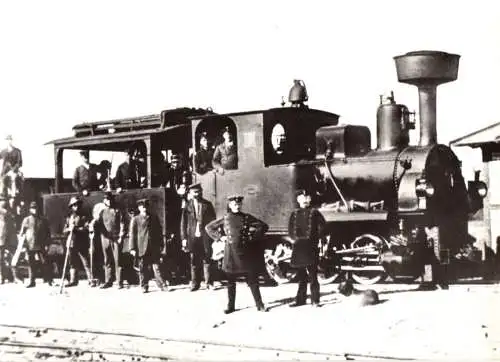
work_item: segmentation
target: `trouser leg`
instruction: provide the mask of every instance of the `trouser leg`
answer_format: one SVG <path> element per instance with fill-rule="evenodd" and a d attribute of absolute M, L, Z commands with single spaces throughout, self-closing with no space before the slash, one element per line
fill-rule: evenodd
<path fill-rule="evenodd" d="M 78 258 L 78 253 L 74 247 L 73 247 L 69 249 L 69 259 L 68 257 L 69 265 L 69 282 L 68 286 L 73 286 L 78 284 L 78 282 L 76 274 L 76 265 Z"/>
<path fill-rule="evenodd" d="M 27 252 L 28 260 L 28 274 L 29 282 L 28 286 L 32 286 L 35 285 L 35 273 L 36 261 L 35 256 L 36 252 L 30 251 Z"/>
<path fill-rule="evenodd" d="M 235 309 L 236 288 L 236 280 L 234 275 L 228 273 L 227 275 L 227 279 L 228 283 L 227 286 L 228 300 L 227 309 L 231 311 Z"/>
<path fill-rule="evenodd" d="M 5 262 L 4 258 L 5 248 L 4 246 L 0 246 L 0 283 L 3 284 L 4 284 L 6 275 L 5 272 Z"/>
<path fill-rule="evenodd" d="M 112 270 L 114 258 L 113 254 L 112 245 L 112 241 L 102 236 L 101 237 L 101 241 L 103 257 L 103 261 L 105 277 L 105 281 L 104 279 L 105 284 L 111 284 L 112 282 Z"/>
<path fill-rule="evenodd" d="M 140 257 L 138 261 L 139 267 L 139 279 L 140 285 L 143 290 L 147 290 L 148 288 L 149 275 L 147 273 L 147 269 L 148 265 L 145 260 L 144 257 Z"/>
<path fill-rule="evenodd" d="M 212 269 L 212 265 L 211 260 L 205 260 L 207 259 L 203 260 L 203 266 L 204 280 L 207 286 L 213 284 L 212 275 L 211 276 Z"/>
<path fill-rule="evenodd" d="M 256 272 L 252 271 L 247 273 L 246 278 L 247 283 L 250 289 L 256 305 L 258 307 L 263 307 L 263 304 L 261 296 L 260 289 L 258 283 L 258 275 Z"/>
<path fill-rule="evenodd" d="M 320 300 L 320 288 L 318 280 L 317 271 L 317 267 L 316 265 L 312 265 L 307 267 L 308 276 L 309 278 L 311 297 L 311 302 L 314 304 L 318 304 Z"/>
<path fill-rule="evenodd" d="M 198 252 L 191 252 L 190 255 L 191 278 L 192 287 L 193 286 L 199 286 L 201 280 L 202 264 L 202 260 Z"/>
<path fill-rule="evenodd" d="M 158 262 L 153 262 L 155 263 L 152 263 L 153 274 L 156 282 L 159 289 L 163 290 L 165 286 L 165 283 L 163 278 L 161 275 L 160 267 Z"/>
<path fill-rule="evenodd" d="M 113 256 L 115 271 L 115 275 L 118 285 L 123 285 L 122 268 L 121 252 L 119 244 L 115 242 L 114 244 L 113 242 Z"/>
<path fill-rule="evenodd" d="M 89 259 L 89 255 L 88 251 L 84 250 L 81 250 L 77 252 L 79 256 L 83 267 L 86 273 L 88 281 L 91 281 L 92 277 L 92 275 L 90 269 Z"/>
<path fill-rule="evenodd" d="M 298 284 L 298 288 L 296 296 L 296 303 L 299 304 L 303 304 L 306 302 L 307 296 L 307 273 L 306 268 L 300 268 L 297 273 Z"/>
<path fill-rule="evenodd" d="M 43 276 L 43 281 L 49 283 L 49 285 L 52 284 L 53 280 L 52 271 L 52 266 L 47 255 L 45 251 L 39 251 L 38 253 L 41 265 Z"/>

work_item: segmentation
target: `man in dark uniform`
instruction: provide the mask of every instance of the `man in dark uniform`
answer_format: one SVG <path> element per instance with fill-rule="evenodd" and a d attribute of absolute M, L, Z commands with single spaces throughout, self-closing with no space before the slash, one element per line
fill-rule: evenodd
<path fill-rule="evenodd" d="M 9 279 L 8 275 L 7 270 L 5 259 L 6 252 L 11 252 L 11 250 L 14 246 L 14 242 L 16 233 L 15 229 L 14 220 L 11 210 L 9 210 L 8 206 L 7 201 L 2 198 L 0 200 L 0 283 L 4 284 L 6 279 Z"/>
<path fill-rule="evenodd" d="M 29 206 L 29 215 L 24 218 L 22 222 L 19 234 L 19 239 L 22 244 L 20 250 L 25 248 L 28 257 L 29 273 L 29 284 L 25 287 L 30 288 L 35 286 L 35 267 L 37 258 L 41 262 L 44 272 L 44 279 L 50 286 L 52 283 L 52 272 L 51 265 L 47 262 L 46 249 L 50 242 L 50 231 L 48 221 L 39 214 L 36 202 L 31 202 Z M 11 265 L 14 277 L 16 279 L 16 263 L 13 261 Z"/>
<path fill-rule="evenodd" d="M 236 146 L 234 142 L 232 134 L 230 132 L 228 127 L 226 127 L 223 134 L 224 141 L 216 147 L 213 157 L 212 163 L 214 168 L 218 170 L 224 169 L 228 170 L 237 169 L 238 165 L 238 160 Z"/>
<path fill-rule="evenodd" d="M 203 132 L 200 137 L 200 146 L 194 157 L 195 171 L 200 174 L 204 174 L 209 171 L 213 169 L 212 163 L 213 157 L 213 150 L 209 147 L 207 133 Z"/>
<path fill-rule="evenodd" d="M 116 172 L 115 177 L 115 186 L 118 192 L 120 192 L 124 190 L 138 188 L 139 186 L 138 181 L 136 178 L 137 175 L 132 171 L 134 166 L 131 162 L 132 152 L 134 151 L 130 150 L 126 152 L 126 158 L 124 162 L 120 164 Z"/>
<path fill-rule="evenodd" d="M 298 269 L 297 277 L 299 281 L 297 294 L 294 303 L 290 304 L 291 307 L 300 306 L 306 304 L 307 292 L 307 287 L 308 275 L 310 285 L 312 305 L 318 307 L 320 299 L 320 293 L 317 275 L 319 256 L 318 244 L 319 240 L 322 236 L 325 223 L 324 219 L 317 209 L 311 207 L 311 197 L 306 190 L 298 190 L 297 195 L 298 209 L 294 210 L 290 216 L 288 229 L 289 235 L 293 241 L 293 248 L 291 260 L 291 266 Z"/>
<path fill-rule="evenodd" d="M 145 199 L 137 200 L 137 205 L 139 210 L 139 214 L 133 217 L 130 224 L 129 239 L 131 256 L 139 258 L 139 273 L 140 283 L 143 293 L 148 293 L 148 287 L 149 275 L 147 274 L 149 266 L 152 267 L 154 275 L 158 287 L 161 291 L 168 289 L 161 275 L 159 265 L 160 254 L 162 246 L 162 228 L 159 220 L 157 216 L 150 213 L 149 208 L 149 200 Z"/>
<path fill-rule="evenodd" d="M 90 164 L 89 159 L 89 151 L 80 151 L 81 161 L 82 159 L 82 164 L 76 168 L 73 177 L 72 184 L 74 189 L 78 192 L 81 192 L 85 197 L 91 191 L 96 191 L 98 188 L 98 182 L 97 178 L 96 165 Z"/>
<path fill-rule="evenodd" d="M 186 207 L 182 210 L 181 223 L 181 232 L 182 246 L 190 251 L 191 275 L 191 291 L 195 291 L 199 289 L 201 280 L 202 264 L 206 288 L 209 289 L 214 284 L 211 279 L 212 251 L 211 245 L 212 241 L 205 230 L 205 226 L 216 218 L 214 206 L 202 197 L 202 188 L 200 183 L 189 186 L 190 199 Z"/>
<path fill-rule="evenodd" d="M 104 194 L 103 202 L 104 206 L 97 216 L 94 223 L 94 228 L 95 232 L 99 233 L 101 241 L 104 260 L 105 282 L 101 286 L 102 289 L 111 287 L 113 283 L 112 275 L 114 269 L 119 290 L 123 288 L 121 261 L 122 248 L 123 244 L 123 240 L 125 233 L 125 215 L 116 207 L 114 197 L 110 191 Z"/>
<path fill-rule="evenodd" d="M 223 271 L 226 273 L 228 282 L 228 304 L 223 313 L 229 314 L 235 311 L 236 285 L 236 277 L 242 274 L 246 276 L 247 283 L 252 293 L 258 311 L 267 311 L 262 301 L 258 281 L 258 265 L 259 257 L 258 252 L 262 250 L 258 245 L 257 240 L 263 236 L 268 229 L 268 225 L 254 217 L 241 211 L 243 197 L 238 195 L 233 195 L 228 198 L 228 212 L 221 218 L 213 221 L 206 226 L 206 230 L 209 236 L 215 240 L 220 240 L 225 243 L 223 263 Z"/>
<path fill-rule="evenodd" d="M 66 219 L 66 223 L 63 232 L 67 233 L 71 233 L 71 240 L 69 252 L 69 263 L 70 279 L 68 287 L 75 286 L 78 284 L 76 265 L 80 259 L 87 276 L 89 283 L 92 281 L 89 263 L 89 219 L 83 212 L 81 207 L 82 203 L 81 199 L 72 196 L 69 203 L 69 207 L 71 208 L 71 213 Z"/>

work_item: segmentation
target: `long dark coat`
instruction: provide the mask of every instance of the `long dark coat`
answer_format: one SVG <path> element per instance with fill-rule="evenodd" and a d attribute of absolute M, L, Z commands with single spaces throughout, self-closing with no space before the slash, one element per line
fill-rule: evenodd
<path fill-rule="evenodd" d="M 159 259 L 162 245 L 162 229 L 160 221 L 157 216 L 152 214 L 144 215 L 139 214 L 133 217 L 130 224 L 129 238 L 130 250 L 137 250 L 137 257 L 148 257 L 154 260 Z"/>
<path fill-rule="evenodd" d="M 111 243 L 119 241 L 120 236 L 124 236 L 125 232 L 125 219 L 123 213 L 118 209 L 111 207 L 105 207 L 100 213 L 96 224 L 96 228 L 100 235 L 103 245 L 107 247 L 112 244 Z"/>
<path fill-rule="evenodd" d="M 210 202 L 200 197 L 198 209 L 198 215 L 196 215 L 194 204 L 194 200 L 190 200 L 182 211 L 181 222 L 181 231 L 180 229 L 181 239 L 187 239 L 187 247 L 190 252 L 197 252 L 204 251 L 205 255 L 210 257 L 212 252 L 211 247 L 212 241 L 205 229 L 205 226 L 216 218 L 214 207 Z M 199 220 L 200 226 L 201 239 L 202 243 L 198 246 L 197 243 L 200 239 L 195 238 L 197 220 Z"/>
<path fill-rule="evenodd" d="M 290 216 L 288 229 L 289 235 L 294 241 L 291 261 L 291 265 L 294 267 L 300 268 L 312 265 L 317 265 L 318 261 L 318 243 L 323 233 L 325 222 L 324 218 L 318 210 L 309 206 L 308 208 L 301 208 L 294 210 Z"/>
<path fill-rule="evenodd" d="M 217 240 L 223 236 L 227 237 L 224 250 L 223 267 L 222 267 L 225 272 L 233 274 L 242 274 L 252 271 L 259 272 L 262 256 L 258 254 L 262 251 L 258 242 L 268 229 L 268 225 L 262 221 L 248 214 L 242 213 L 230 213 L 225 214 L 222 218 L 213 221 L 206 226 L 206 230 L 208 234 L 212 239 Z"/>
<path fill-rule="evenodd" d="M 16 230 L 15 229 L 15 221 L 13 216 L 11 212 L 4 208 L 0 208 L 0 247 L 14 247 L 15 241 Z"/>
<path fill-rule="evenodd" d="M 50 231 L 48 221 L 44 218 L 40 216 L 28 215 L 23 220 L 21 225 L 20 232 L 21 237 L 26 236 L 26 241 L 24 245 L 29 251 L 41 251 L 44 247 L 49 245 L 50 241 Z"/>

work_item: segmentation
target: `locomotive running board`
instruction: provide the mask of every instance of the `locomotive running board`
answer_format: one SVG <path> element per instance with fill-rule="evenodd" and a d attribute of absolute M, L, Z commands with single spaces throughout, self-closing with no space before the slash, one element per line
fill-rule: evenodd
<path fill-rule="evenodd" d="M 388 212 L 384 211 L 380 212 L 339 212 L 334 210 L 330 210 L 326 208 L 319 208 L 320 213 L 322 214 L 326 222 L 338 222 L 361 221 L 383 221 L 387 220 Z"/>

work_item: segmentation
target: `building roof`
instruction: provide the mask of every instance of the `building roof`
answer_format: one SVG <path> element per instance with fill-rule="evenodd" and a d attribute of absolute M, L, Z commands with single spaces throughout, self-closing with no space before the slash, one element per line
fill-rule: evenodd
<path fill-rule="evenodd" d="M 449 146 L 458 147 L 464 146 L 477 147 L 489 143 L 500 143 L 500 121 L 489 126 L 466 135 L 451 141 Z"/>

